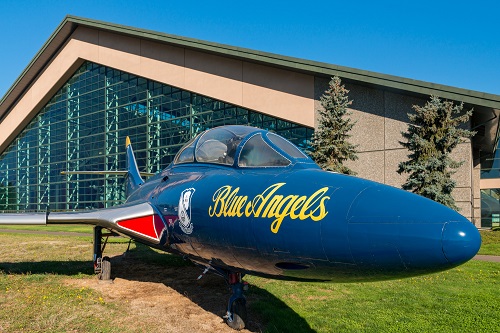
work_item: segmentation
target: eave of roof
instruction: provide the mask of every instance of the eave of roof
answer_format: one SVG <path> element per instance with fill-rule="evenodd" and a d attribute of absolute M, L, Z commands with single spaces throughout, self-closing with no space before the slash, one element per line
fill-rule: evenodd
<path fill-rule="evenodd" d="M 429 95 L 434 94 L 444 98 L 463 102 L 469 104 L 500 110 L 500 95 L 486 93 L 443 85 L 389 75 L 330 64 L 285 56 L 243 48 L 173 35 L 100 21 L 68 15 L 62 22 L 39 51 L 0 101 L 0 120 L 17 101 L 68 39 L 76 28 L 80 26 L 103 30 L 188 48 L 234 58 L 307 73 L 312 75 L 329 77 L 337 75 L 349 81 L 417 94 Z"/>

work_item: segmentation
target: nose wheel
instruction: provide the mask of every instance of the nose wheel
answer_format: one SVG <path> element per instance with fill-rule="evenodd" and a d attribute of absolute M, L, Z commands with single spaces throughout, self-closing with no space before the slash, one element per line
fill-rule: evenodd
<path fill-rule="evenodd" d="M 227 279 L 232 291 L 232 294 L 229 300 L 228 305 L 227 312 L 224 317 L 228 326 L 236 330 L 241 330 L 245 327 L 245 323 L 247 319 L 246 299 L 244 295 L 244 291 L 248 290 L 248 284 L 242 281 L 242 277 L 241 273 L 229 273 Z"/>

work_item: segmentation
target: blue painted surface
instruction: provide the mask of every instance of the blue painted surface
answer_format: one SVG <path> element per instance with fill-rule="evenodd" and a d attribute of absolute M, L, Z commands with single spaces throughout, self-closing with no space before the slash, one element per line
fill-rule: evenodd
<path fill-rule="evenodd" d="M 127 143 L 126 147 L 127 153 L 126 163 L 128 171 L 126 177 L 126 196 L 130 196 L 133 192 L 138 190 L 140 186 L 143 186 L 144 182 L 139 172 L 133 151 L 132 145 L 131 145 L 128 136 L 127 139 Z"/>
<path fill-rule="evenodd" d="M 163 245 L 164 250 L 185 254 L 195 262 L 209 264 L 224 270 L 263 275 L 326 279 L 361 279 L 365 276 L 378 276 L 389 277 L 392 272 L 414 275 L 447 269 L 468 261 L 478 252 L 481 242 L 479 232 L 465 217 L 438 203 L 400 189 L 359 178 L 323 171 L 309 158 L 284 146 L 278 147 L 267 136 L 267 131 L 241 126 L 228 126 L 211 130 L 198 137 L 185 151 L 181 150 L 176 161 L 136 190 L 129 198 L 129 203 L 149 201 L 159 210 L 168 226 L 169 242 Z M 241 162 L 251 145 L 265 149 L 251 154 L 256 160 L 265 157 L 276 162 L 279 166 L 248 167 Z M 189 190 L 187 218 L 182 224 L 179 217 L 181 192 Z M 223 154 L 217 158 L 199 151 L 200 144 L 206 147 L 211 146 L 214 154 Z M 218 144 L 218 138 L 229 148 Z M 197 159 L 212 161 L 200 163 Z M 234 134 L 231 139 L 226 132 Z"/>

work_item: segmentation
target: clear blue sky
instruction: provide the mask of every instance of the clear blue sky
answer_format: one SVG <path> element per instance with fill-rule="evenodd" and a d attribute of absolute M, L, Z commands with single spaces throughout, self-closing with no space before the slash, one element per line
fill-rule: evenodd
<path fill-rule="evenodd" d="M 0 0 L 0 98 L 4 95 L 67 14 L 231 45 L 388 74 L 500 95 L 500 4 L 499 0 L 453 1 L 428 0 L 408 1 L 339 1 L 335 0 L 323 1 L 224 1 L 96 0 Z"/>

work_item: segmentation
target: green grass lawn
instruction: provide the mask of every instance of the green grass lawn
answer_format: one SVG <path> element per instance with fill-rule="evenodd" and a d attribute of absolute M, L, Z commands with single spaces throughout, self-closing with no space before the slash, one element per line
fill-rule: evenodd
<path fill-rule="evenodd" d="M 113 316 L 119 316 L 118 306 L 111 303 L 106 303 L 98 293 L 88 288 L 76 288 L 63 285 L 64 275 L 50 274 L 7 274 L 3 272 L 0 275 L 0 331 L 5 332 L 127 332 L 127 327 L 114 326 Z"/>
<path fill-rule="evenodd" d="M 118 309 L 119 305 L 108 303 L 96 292 L 88 288 L 76 288 L 64 285 L 63 280 L 70 278 L 75 279 L 90 278 L 92 274 L 91 258 L 92 252 L 92 237 L 83 233 L 81 237 L 63 237 L 55 235 L 21 234 L 9 234 L 0 232 L 0 332 L 126 332 L 127 327 L 120 327 L 119 323 L 114 323 L 113 316 L 119 315 Z M 48 228 L 52 231 L 67 231 L 56 229 Z M 46 230 L 45 226 L 37 229 Z M 76 231 L 71 227 L 71 231 Z"/>
<path fill-rule="evenodd" d="M 299 331 L 332 332 L 500 332 L 500 301 L 499 297 L 500 279 L 500 263 L 472 261 L 460 267 L 446 272 L 414 278 L 379 282 L 347 284 L 288 282 L 249 277 L 248 281 L 259 288 L 256 292 L 255 300 L 249 304 L 261 312 L 267 322 L 268 332 L 278 332 Z M 260 299 L 259 294 L 262 290 L 275 296 L 275 299 Z M 286 316 L 289 307 L 298 316 Z"/>
<path fill-rule="evenodd" d="M 496 231 L 491 231 L 487 230 L 489 231 L 480 231 L 482 240 L 482 244 L 478 254 L 487 255 L 495 255 L 500 256 L 500 230 Z"/>
<path fill-rule="evenodd" d="M 264 332 L 500 332 L 500 264 L 473 260 L 455 269 L 425 276 L 387 281 L 364 283 L 342 283 L 292 282 L 248 276 L 244 279 L 249 282 L 248 305 L 252 318 Z M 116 319 L 127 315 L 127 309 L 123 304 L 107 301 L 97 292 L 87 288 L 73 288 L 62 282 L 66 279 L 92 279 L 91 259 L 92 249 L 91 236 L 73 237 L 63 237 L 51 235 L 4 234 L 0 232 L 0 331 L 19 332 L 136 332 L 138 328 L 125 325 Z M 164 260 L 165 256 L 142 246 L 132 246 L 133 254 L 152 267 L 160 265 L 175 265 L 183 269 L 193 269 L 180 260 Z M 500 232 L 482 232 L 483 241 L 482 253 L 499 255 Z M 121 253 L 127 244 L 118 242 L 109 245 L 109 252 Z M 230 296 L 222 294 L 221 305 Z"/>

